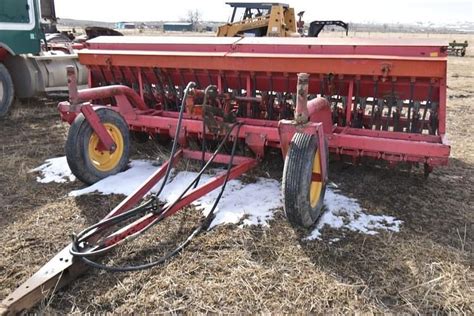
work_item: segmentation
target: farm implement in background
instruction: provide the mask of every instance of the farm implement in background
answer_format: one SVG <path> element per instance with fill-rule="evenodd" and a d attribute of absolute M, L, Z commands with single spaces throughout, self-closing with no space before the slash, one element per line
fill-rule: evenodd
<path fill-rule="evenodd" d="M 210 224 L 219 196 L 209 214 L 192 234 L 173 251 L 154 262 L 137 266 L 115 267 L 105 266 L 95 260 L 120 244 L 139 235 L 204 195 L 220 187 L 222 193 L 228 180 L 235 178 L 255 167 L 265 158 L 266 148 L 280 148 L 285 159 L 282 182 L 285 214 L 293 225 L 311 227 L 321 213 L 328 174 L 328 155 L 332 152 L 337 157 L 348 157 L 355 162 L 365 157 L 387 161 L 391 165 L 402 163 L 423 165 L 426 176 L 434 167 L 448 164 L 450 148 L 446 140 L 446 44 L 430 41 L 396 41 L 300 38 L 191 38 L 100 37 L 89 42 L 79 53 L 80 62 L 89 68 L 89 89 L 78 90 L 75 67 L 68 68 L 69 101 L 60 103 L 58 107 L 63 120 L 71 124 L 66 145 L 66 154 L 71 171 L 83 182 L 92 183 L 126 168 L 129 152 L 130 134 L 150 136 L 165 135 L 174 139 L 169 160 L 140 187 L 99 222 L 74 236 L 73 241 L 2 302 L 3 313 L 15 313 L 31 307 L 54 290 L 67 284 L 91 266 L 116 271 L 129 271 L 153 266 L 162 263 L 178 252 L 196 235 Z M 174 201 L 163 203 L 159 197 L 172 168 L 179 159 L 194 159 L 202 162 L 202 171 Z M 200 176 L 212 163 L 225 164 L 226 170 L 205 183 L 200 183 Z M 147 194 L 162 179 L 158 193 Z M 232 144 L 230 152 L 221 150 L 227 142 Z M 201 143 L 201 150 L 193 149 L 190 143 Z M 247 148 L 247 154 L 235 150 L 239 146 Z M 214 152 L 208 152 L 211 142 Z"/>
<path fill-rule="evenodd" d="M 449 42 L 448 51 L 448 53 L 449 55 L 458 56 L 464 57 L 465 56 L 468 45 L 468 41 L 467 40 L 463 42 L 457 42 L 454 40 L 453 42 Z"/>

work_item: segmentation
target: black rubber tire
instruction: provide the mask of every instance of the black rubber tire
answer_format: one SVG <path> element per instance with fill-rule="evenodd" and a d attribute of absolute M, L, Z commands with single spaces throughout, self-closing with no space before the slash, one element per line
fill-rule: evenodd
<path fill-rule="evenodd" d="M 7 68 L 0 62 L 0 84 L 3 88 L 3 93 L 0 97 L 0 118 L 1 118 L 7 115 L 10 108 L 13 103 L 15 93 L 14 89 L 14 85 L 10 74 Z"/>
<path fill-rule="evenodd" d="M 113 110 L 105 108 L 99 108 L 96 112 L 103 124 L 108 123 L 114 125 L 118 128 L 123 139 L 123 150 L 119 161 L 113 169 L 107 171 L 103 171 L 96 168 L 92 160 L 89 156 L 88 146 L 90 138 L 94 132 L 92 128 L 82 113 L 78 115 L 69 129 L 68 135 L 65 148 L 67 161 L 72 172 L 78 179 L 87 184 L 92 184 L 104 178 L 122 171 L 126 169 L 128 163 L 130 148 L 130 140 L 128 126 L 122 116 Z"/>
<path fill-rule="evenodd" d="M 321 214 L 324 204 L 324 198 L 326 187 L 326 182 L 322 180 L 322 187 L 319 199 L 315 207 L 311 207 L 310 196 L 310 189 L 312 181 L 313 162 L 319 146 L 317 136 L 301 133 L 296 133 L 291 141 L 285 161 L 283 173 L 282 186 L 285 213 L 290 223 L 296 226 L 309 227 L 313 225 Z M 325 144 L 323 148 L 328 158 L 327 144 Z M 328 159 L 325 160 L 327 170 Z"/>

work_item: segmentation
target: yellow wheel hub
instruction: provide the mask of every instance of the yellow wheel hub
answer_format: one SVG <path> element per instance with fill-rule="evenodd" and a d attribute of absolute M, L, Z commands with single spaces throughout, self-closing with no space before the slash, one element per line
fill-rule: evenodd
<path fill-rule="evenodd" d="M 114 141 L 116 145 L 116 150 L 112 153 L 106 150 L 102 150 L 101 148 L 100 140 L 97 134 L 93 132 L 89 140 L 88 151 L 89 158 L 96 169 L 100 171 L 105 172 L 109 171 L 113 169 L 118 165 L 123 154 L 124 148 L 124 141 L 120 129 L 116 126 L 109 123 L 105 123 L 104 126 Z"/>
<path fill-rule="evenodd" d="M 310 203 L 312 208 L 316 207 L 321 196 L 321 194 L 323 186 L 322 180 L 320 181 L 313 181 L 311 182 L 310 191 Z M 318 148 L 313 161 L 312 173 L 321 174 L 321 166 L 320 153 Z"/>

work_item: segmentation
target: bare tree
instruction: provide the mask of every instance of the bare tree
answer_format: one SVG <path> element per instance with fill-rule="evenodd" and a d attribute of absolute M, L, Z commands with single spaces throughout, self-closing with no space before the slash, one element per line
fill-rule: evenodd
<path fill-rule="evenodd" d="M 187 13 L 186 17 L 186 21 L 192 24 L 193 30 L 197 30 L 202 18 L 201 12 L 197 9 L 193 10 L 188 10 Z"/>

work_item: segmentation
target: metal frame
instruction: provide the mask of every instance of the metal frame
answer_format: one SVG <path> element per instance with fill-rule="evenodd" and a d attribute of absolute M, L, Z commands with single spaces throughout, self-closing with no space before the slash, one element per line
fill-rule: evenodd
<path fill-rule="evenodd" d="M 80 62 L 91 69 L 90 86 L 97 88 L 81 91 L 81 98 L 72 102 L 91 100 L 105 100 L 109 97 L 114 97 L 113 106 L 126 120 L 131 130 L 153 133 L 172 134 L 177 113 L 168 110 L 157 100 L 146 100 L 145 84 L 155 83 L 159 86 L 172 82 L 176 87 L 190 81 L 198 81 L 202 87 L 215 83 L 219 93 L 224 94 L 231 89 L 243 89 L 247 95 L 239 99 L 246 100 L 249 110 L 253 100 L 259 100 L 252 91 L 294 92 L 296 85 L 296 73 L 309 72 L 309 91 L 310 95 L 328 93 L 329 84 L 324 82 L 330 74 L 334 79 L 334 85 L 339 85 L 337 93 L 352 101 L 345 108 L 342 117 L 346 121 L 345 126 L 334 126 L 326 135 L 331 152 L 356 158 L 365 156 L 395 162 L 419 162 L 434 166 L 447 164 L 450 148 L 446 138 L 446 74 L 447 68 L 446 47 L 439 42 L 429 41 L 425 44 L 411 41 L 395 41 L 300 39 L 237 39 L 233 40 L 216 38 L 186 39 L 155 39 L 99 38 L 88 43 L 88 48 L 79 53 Z M 354 128 L 354 124 L 357 98 L 372 96 L 375 84 L 381 94 L 393 90 L 399 98 L 416 102 L 434 102 L 438 103 L 436 134 L 388 131 L 383 127 L 393 123 L 393 118 L 382 116 L 379 130 Z M 238 117 L 238 121 L 245 123 L 242 129 L 242 138 L 262 140 L 252 145 L 255 154 L 261 158 L 265 146 L 282 147 L 277 121 Z M 202 137 L 200 116 L 187 114 L 183 122 L 183 139 L 193 134 Z M 64 119 L 70 121 L 78 111 L 76 105 L 61 103 L 60 110 Z M 398 128 L 408 131 L 411 124 L 408 118 L 400 118 Z M 416 123 L 418 129 L 429 126 L 428 118 Z M 363 117 L 363 124 L 367 124 L 371 119 L 367 112 Z M 125 84 L 129 86 L 106 86 L 112 82 Z"/>
<path fill-rule="evenodd" d="M 71 245 L 68 245 L 18 288 L 3 300 L 0 306 L 0 315 L 17 314 L 34 306 L 38 301 L 64 286 L 86 271 L 89 267 L 70 254 Z M 167 161 L 138 188 L 104 217 L 104 220 L 113 216 L 118 215 L 128 210 L 139 202 L 164 176 L 170 161 Z M 166 216 L 171 216 L 181 209 L 222 185 L 226 177 L 226 172 L 215 176 L 205 183 L 191 190 L 172 206 Z M 107 245 L 119 242 L 134 233 L 143 229 L 157 219 L 159 215 L 148 214 L 121 229 L 119 232 L 113 233 L 103 241 Z M 253 168 L 258 164 L 257 160 L 246 157 L 234 157 L 233 161 L 234 165 L 229 174 L 229 180 L 236 178 Z M 171 161 L 175 164 L 181 159 L 201 159 L 201 153 L 185 149 L 180 149 Z M 231 157 L 227 155 L 219 154 L 214 161 L 220 163 L 227 164 Z"/>
<path fill-rule="evenodd" d="M 231 42 L 227 39 L 200 39 L 190 44 L 194 39 L 161 39 L 159 43 L 150 42 L 141 44 L 135 38 L 129 45 L 115 44 L 108 39 L 97 39 L 88 44 L 91 49 L 80 52 L 80 61 L 90 68 L 89 89 L 78 91 L 74 68 L 68 69 L 70 101 L 60 103 L 58 107 L 63 120 L 71 123 L 81 111 L 98 135 L 105 149 L 113 150 L 113 143 L 93 110 L 105 106 L 122 114 L 131 131 L 175 135 L 179 113 L 166 108 L 171 100 L 164 88 L 166 80 L 168 90 L 175 90 L 188 81 L 199 81 L 201 87 L 216 84 L 220 102 L 240 102 L 250 110 L 254 104 L 261 106 L 264 102 L 263 95 L 257 96 L 255 91 L 275 91 L 297 93 L 294 120 L 278 120 L 259 117 L 236 117 L 242 124 L 239 134 L 233 132 L 230 138 L 240 137 L 255 154 L 255 158 L 235 157 L 229 178 L 233 179 L 256 166 L 265 153 L 265 147 L 281 148 L 284 156 L 295 132 L 309 133 L 318 137 L 319 144 L 327 143 L 331 152 L 355 158 L 368 157 L 386 160 L 392 164 L 400 162 L 424 163 L 428 170 L 434 166 L 447 164 L 450 150 L 445 137 L 446 119 L 446 60 L 444 46 L 428 45 L 395 45 L 384 47 L 382 42 L 358 46 L 353 44 L 320 45 L 315 52 L 312 47 L 322 43 L 316 39 L 301 41 L 294 45 L 282 38 L 281 45 L 262 42 Z M 418 102 L 424 102 L 425 112 L 436 101 L 438 122 L 434 135 L 410 132 L 410 117 L 400 121 L 405 132 L 367 128 L 356 128 L 352 126 L 358 113 L 358 97 L 369 97 L 373 90 L 372 111 L 377 104 L 374 100 L 381 97 L 374 86 L 395 91 L 403 99 L 409 98 L 409 103 L 400 105 L 409 109 Z M 2 302 L 0 313 L 16 313 L 29 308 L 52 291 L 66 284 L 85 271 L 86 267 L 70 255 L 69 245 Z M 177 138 L 182 147 L 176 154 L 173 163 L 181 158 L 201 159 L 202 153 L 186 149 L 186 140 L 191 137 L 206 138 L 220 137 L 215 133 L 203 132 L 202 98 L 207 92 L 197 88 L 185 103 L 189 109 L 182 120 L 182 126 Z M 131 208 L 163 177 L 169 162 L 167 162 L 140 187 L 108 214 L 106 218 L 119 214 Z M 168 216 L 223 184 L 226 175 L 218 175 L 208 182 L 190 191 L 173 207 Z M 148 214 L 108 237 L 107 242 L 113 244 L 142 229 L 157 219 L 156 215 Z M 336 97 L 349 100 L 340 112 L 331 111 L 328 101 L 320 97 L 307 102 L 307 93 L 326 95 L 331 101 L 334 95 L 330 88 L 332 78 L 336 78 L 340 88 Z M 321 174 L 313 174 L 312 179 L 327 179 L 326 165 L 322 164 Z M 428 122 L 424 116 L 415 127 L 424 131 Z M 229 163 L 229 156 L 218 155 L 215 162 Z M 245 91 L 245 95 L 235 97 L 230 94 L 231 89 Z M 387 115 L 381 124 L 387 126 L 395 119 Z M 362 123 L 372 118 L 361 111 Z M 343 124 L 333 123 L 333 117 L 336 113 Z M 402 56 L 385 55 L 390 50 Z M 297 79 L 298 72 L 310 73 Z M 320 161 L 326 161 L 324 149 Z M 150 86 L 161 93 L 150 92 Z M 357 53 L 347 55 L 352 50 Z"/>

